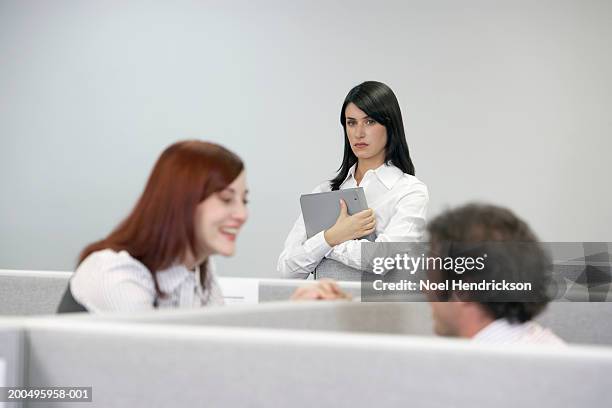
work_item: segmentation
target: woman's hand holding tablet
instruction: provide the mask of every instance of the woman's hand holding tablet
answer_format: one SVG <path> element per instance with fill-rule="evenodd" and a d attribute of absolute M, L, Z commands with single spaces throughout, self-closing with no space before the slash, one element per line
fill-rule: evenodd
<path fill-rule="evenodd" d="M 335 246 L 349 240 L 358 239 L 375 232 L 376 222 L 374 211 L 370 208 L 359 212 L 353 215 L 348 214 L 347 206 L 344 200 L 340 199 L 340 213 L 335 224 L 324 232 L 324 237 L 327 243 L 331 246 Z"/>

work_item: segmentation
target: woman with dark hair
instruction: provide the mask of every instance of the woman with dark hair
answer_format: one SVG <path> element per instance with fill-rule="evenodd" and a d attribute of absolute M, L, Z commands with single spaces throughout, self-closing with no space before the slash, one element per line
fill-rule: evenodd
<path fill-rule="evenodd" d="M 344 132 L 344 153 L 342 163 L 336 177 L 315 187 L 314 193 L 348 188 L 363 187 L 370 209 L 348 216 L 345 202 L 340 202 L 340 214 L 334 226 L 307 239 L 303 217 L 299 216 L 286 240 L 284 249 L 279 258 L 278 269 L 283 277 L 294 278 L 307 278 L 324 258 L 333 259 L 353 268 L 362 269 L 360 246 L 363 237 L 375 232 L 377 242 L 407 242 L 420 240 L 424 231 L 428 194 L 427 187 L 415 177 L 415 170 L 408 150 L 399 104 L 392 90 L 381 82 L 367 81 L 353 88 L 346 97 L 341 109 L 340 119 Z"/>
<path fill-rule="evenodd" d="M 66 296 L 89 311 L 134 311 L 151 309 L 157 307 L 191 307 L 224 303 L 215 274 L 213 264 L 209 257 L 214 254 L 229 256 L 234 253 L 237 234 L 247 218 L 246 200 L 247 192 L 244 165 L 238 156 L 219 145 L 193 140 L 174 143 L 162 153 L 154 167 L 142 194 L 133 210 L 123 222 L 105 238 L 86 247 L 80 255 L 78 267 L 70 282 Z"/>

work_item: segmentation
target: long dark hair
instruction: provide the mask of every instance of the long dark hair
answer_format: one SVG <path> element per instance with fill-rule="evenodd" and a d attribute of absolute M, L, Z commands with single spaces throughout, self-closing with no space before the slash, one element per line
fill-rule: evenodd
<path fill-rule="evenodd" d="M 396 97 L 392 90 L 384 83 L 373 81 L 366 81 L 350 90 L 344 101 L 341 111 L 340 119 L 344 132 L 344 151 L 342 163 L 335 178 L 330 180 L 331 190 L 338 190 L 348 174 L 349 169 L 357 162 L 357 158 L 353 152 L 347 136 L 345 110 L 348 104 L 353 103 L 370 117 L 386 127 L 387 133 L 387 143 L 385 149 L 385 164 L 391 162 L 405 173 L 415 176 L 415 169 L 410 156 L 405 134 L 400 108 Z"/>
<path fill-rule="evenodd" d="M 93 252 L 105 249 L 117 251 L 125 250 L 148 268 L 153 277 L 157 294 L 163 296 L 156 278 L 156 273 L 181 260 L 188 248 L 197 256 L 194 226 L 195 211 L 198 204 L 214 193 L 222 190 L 234 181 L 244 168 L 242 160 L 232 152 L 217 144 L 196 140 L 188 140 L 175 143 L 167 148 L 158 159 L 153 169 L 142 194 L 131 213 L 107 237 L 84 248 L 79 257 L 79 264 Z M 204 284 L 206 275 L 205 260 L 200 283 Z"/>

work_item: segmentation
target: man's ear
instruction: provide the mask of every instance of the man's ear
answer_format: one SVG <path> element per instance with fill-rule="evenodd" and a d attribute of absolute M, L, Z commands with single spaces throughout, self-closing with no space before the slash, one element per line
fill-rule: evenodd
<path fill-rule="evenodd" d="M 450 294 L 448 301 L 451 301 L 457 303 L 467 303 L 463 301 L 461 299 L 460 293 L 459 295 L 456 291 L 452 291 Z"/>
<path fill-rule="evenodd" d="M 464 301 L 457 300 L 455 303 L 459 312 L 467 314 L 474 316 L 481 315 L 485 313 L 483 308 L 478 302 Z"/>
<path fill-rule="evenodd" d="M 469 311 L 471 306 L 472 306 L 472 302 L 468 302 L 462 301 L 460 297 L 456 292 L 452 292 L 451 295 L 447 301 L 447 302 L 452 303 L 453 308 L 454 312 L 455 315 L 458 316 L 462 314 L 466 311 Z"/>

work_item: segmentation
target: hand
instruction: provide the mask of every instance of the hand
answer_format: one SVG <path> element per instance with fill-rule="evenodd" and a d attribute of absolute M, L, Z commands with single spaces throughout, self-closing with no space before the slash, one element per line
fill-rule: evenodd
<path fill-rule="evenodd" d="M 335 246 L 349 240 L 361 238 L 375 231 L 376 223 L 375 215 L 373 209 L 367 209 L 353 215 L 348 215 L 347 206 L 344 200 L 340 200 L 340 213 L 334 225 L 324 232 L 325 239 L 330 246 Z"/>
<path fill-rule="evenodd" d="M 315 284 L 299 287 L 293 294 L 290 299 L 295 301 L 296 300 L 351 300 L 352 298 L 350 294 L 344 292 L 334 281 L 327 279 L 322 279 Z"/>

